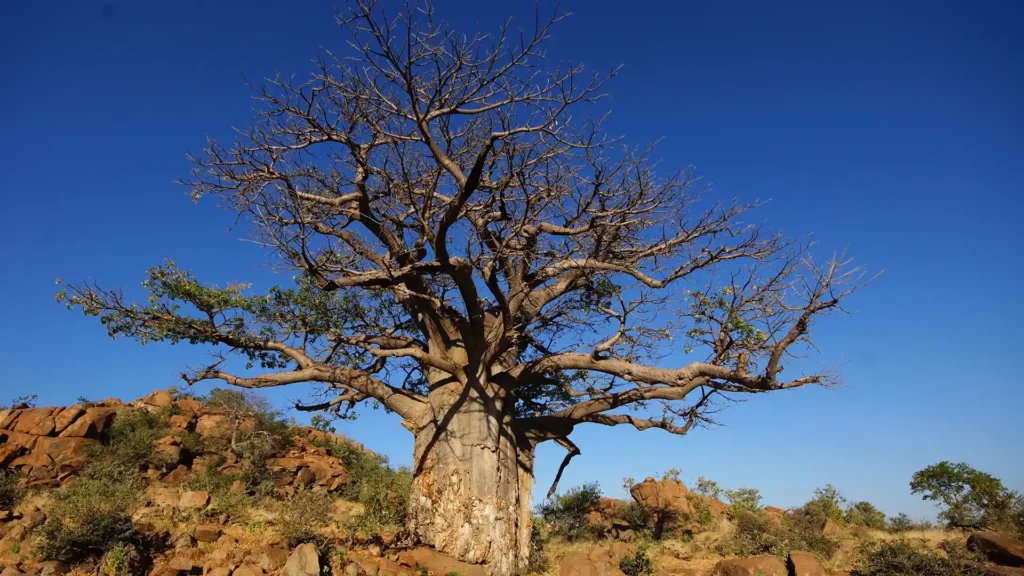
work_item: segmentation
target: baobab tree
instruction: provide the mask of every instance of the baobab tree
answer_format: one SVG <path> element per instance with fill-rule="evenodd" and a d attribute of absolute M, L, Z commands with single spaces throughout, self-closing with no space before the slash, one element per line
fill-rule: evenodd
<path fill-rule="evenodd" d="M 541 51 L 560 15 L 538 20 L 532 32 L 514 32 L 508 22 L 491 34 L 459 35 L 435 19 L 430 6 L 415 6 L 395 16 L 369 0 L 350 0 L 338 17 L 350 40 L 345 57 L 323 51 L 308 78 L 276 77 L 253 87 L 259 110 L 254 123 L 229 146 L 211 140 L 184 182 L 196 199 L 213 196 L 247 223 L 245 229 L 273 255 L 271 265 L 294 269 L 295 285 L 255 295 L 247 285 L 211 286 L 169 262 L 150 270 L 144 283 L 151 296 L 140 304 L 92 283 L 66 286 L 57 299 L 101 319 L 112 336 L 211 345 L 220 352 L 211 363 L 182 375 L 190 383 L 212 379 L 248 389 L 310 383 L 325 396 L 299 409 L 339 412 L 369 400 L 397 414 L 415 437 L 414 479 L 407 529 L 418 540 L 468 562 L 487 563 L 493 574 L 511 574 L 525 563 L 529 548 L 533 456 L 537 444 L 554 440 L 569 451 L 557 474 L 579 450 L 569 437 L 579 425 L 629 426 L 681 435 L 709 420 L 725 398 L 836 382 L 832 370 L 784 376 L 785 365 L 810 348 L 810 326 L 864 284 L 863 271 L 841 256 L 820 264 L 811 259 L 808 246 L 744 221 L 757 203 L 714 201 L 689 170 L 659 174 L 650 147 L 627 147 L 603 131 L 601 119 L 585 115 L 616 71 L 594 76 L 579 66 L 549 66 Z M 232 353 L 248 359 L 247 370 L 229 372 Z"/>

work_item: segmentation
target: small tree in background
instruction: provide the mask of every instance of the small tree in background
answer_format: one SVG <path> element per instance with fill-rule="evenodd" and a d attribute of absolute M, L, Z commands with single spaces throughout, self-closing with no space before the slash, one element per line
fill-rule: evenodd
<path fill-rule="evenodd" d="M 805 503 L 802 509 L 811 516 L 821 518 L 827 518 L 839 523 L 844 520 L 844 505 L 846 501 L 837 488 L 828 483 L 825 487 L 815 489 L 812 499 Z"/>
<path fill-rule="evenodd" d="M 1020 514 L 1020 495 L 1005 488 L 998 478 L 975 469 L 965 463 L 953 463 L 943 461 L 916 472 L 911 479 L 910 485 L 912 494 L 921 494 L 924 500 L 933 500 L 942 509 L 938 517 L 950 527 L 993 527 L 1016 523 L 1013 518 Z"/>
<path fill-rule="evenodd" d="M 881 530 L 886 528 L 886 515 L 869 502 L 863 501 L 858 501 L 850 504 L 845 513 L 845 519 L 848 523 Z"/>
<path fill-rule="evenodd" d="M 723 492 L 717 482 L 702 477 L 698 477 L 695 484 L 694 492 L 716 500 L 721 500 Z"/>
<path fill-rule="evenodd" d="M 727 490 L 723 493 L 734 511 L 741 510 L 746 510 L 755 511 L 760 510 L 761 496 L 758 489 L 743 487 L 735 490 Z"/>

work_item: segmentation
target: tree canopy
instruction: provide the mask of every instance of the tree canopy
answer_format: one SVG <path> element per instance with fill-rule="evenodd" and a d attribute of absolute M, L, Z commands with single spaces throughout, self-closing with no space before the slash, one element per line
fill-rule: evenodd
<path fill-rule="evenodd" d="M 836 311 L 867 281 L 863 269 L 841 254 L 819 264 L 804 239 L 791 240 L 751 221 L 759 202 L 715 201 L 691 170 L 660 170 L 653 146 L 631 147 L 603 132 L 601 116 L 586 117 L 586 106 L 598 101 L 616 70 L 594 75 L 578 65 L 549 66 L 541 48 L 562 14 L 539 19 L 532 32 L 516 31 L 507 23 L 492 34 L 460 35 L 448 29 L 428 6 L 393 16 L 372 2 L 353 0 L 338 17 L 351 42 L 344 57 L 325 50 L 308 77 L 277 76 L 253 86 L 258 113 L 232 144 L 211 140 L 184 182 L 196 199 L 211 197 L 246 221 L 254 239 L 270 250 L 273 266 L 296 271 L 295 284 L 256 294 L 246 284 L 207 285 L 171 262 L 150 269 L 144 282 L 149 300 L 134 302 L 120 291 L 88 283 L 65 285 L 57 299 L 101 320 L 112 337 L 211 345 L 221 353 L 212 363 L 183 375 L 188 384 L 214 378 L 246 389 L 318 382 L 330 396 L 300 408 L 339 411 L 371 399 L 399 414 L 413 431 L 432 418 L 428 398 L 436 389 L 480 389 L 501 400 L 514 428 L 536 441 L 559 440 L 575 451 L 567 436 L 577 424 L 626 425 L 681 434 L 710 419 L 720 398 L 837 383 L 837 373 L 828 368 L 801 374 L 785 371 L 788 361 L 813 349 L 810 330 L 819 317 Z M 227 372 L 223 359 L 233 354 L 244 357 L 255 374 Z"/>

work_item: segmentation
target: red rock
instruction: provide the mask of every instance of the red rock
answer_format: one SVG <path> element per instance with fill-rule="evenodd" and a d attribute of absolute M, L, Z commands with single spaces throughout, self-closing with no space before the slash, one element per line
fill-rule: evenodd
<path fill-rule="evenodd" d="M 55 427 L 54 432 L 58 434 L 62 432 L 66 429 L 80 416 L 84 413 L 84 407 L 80 404 L 76 404 L 62 410 L 59 414 L 54 417 Z"/>
<path fill-rule="evenodd" d="M 234 480 L 231 485 L 229 489 L 229 493 L 234 494 L 238 494 L 242 493 L 246 491 L 246 487 L 245 483 L 240 480 Z"/>
<path fill-rule="evenodd" d="M 232 576 L 262 576 L 264 572 L 261 567 L 250 564 L 243 564 L 237 568 L 232 572 Z"/>
<path fill-rule="evenodd" d="M 792 576 L 827 576 L 827 572 L 813 553 L 798 551 L 791 551 L 789 555 L 787 565 Z"/>
<path fill-rule="evenodd" d="M 175 430 L 182 431 L 186 431 L 193 420 L 192 416 L 184 415 L 174 415 L 169 418 L 169 423 Z"/>
<path fill-rule="evenodd" d="M 53 408 L 30 408 L 22 411 L 13 429 L 15 432 L 28 433 L 45 419 L 53 412 Z"/>
<path fill-rule="evenodd" d="M 200 542 L 215 542 L 220 538 L 222 531 L 220 527 L 215 525 L 198 525 L 193 530 L 193 537 Z"/>
<path fill-rule="evenodd" d="M 43 467 L 50 466 L 53 462 L 52 458 L 45 453 L 40 451 L 35 451 L 15 459 L 8 465 L 12 468 L 31 467 Z"/>
<path fill-rule="evenodd" d="M 305 460 L 301 458 L 271 458 L 266 461 L 267 468 L 273 471 L 282 471 L 280 470 L 296 471 L 305 464 Z"/>
<path fill-rule="evenodd" d="M 268 545 L 262 548 L 259 560 L 261 568 L 268 572 L 272 572 L 284 566 L 288 559 L 289 554 L 287 549 Z"/>
<path fill-rule="evenodd" d="M 283 569 L 283 576 L 320 576 L 319 555 L 315 545 L 311 543 L 304 543 L 296 547 L 289 557 Z"/>
<path fill-rule="evenodd" d="M 22 410 L 10 409 L 0 410 L 0 430 L 11 429 L 15 423 L 21 411 Z"/>
<path fill-rule="evenodd" d="M 822 533 L 829 536 L 836 536 L 841 535 L 842 531 L 840 527 L 830 518 L 826 518 L 822 523 L 820 528 Z"/>
<path fill-rule="evenodd" d="M 150 395 L 140 399 L 139 402 L 146 405 L 158 408 L 168 408 L 172 406 L 175 401 L 169 392 L 165 390 L 154 390 Z"/>
<path fill-rule="evenodd" d="M 559 564 L 559 576 L 622 576 L 622 572 L 617 567 L 603 561 L 596 561 L 589 557 L 587 553 L 578 550 L 568 552 L 561 557 Z"/>
<path fill-rule="evenodd" d="M 24 447 L 27 450 L 32 450 L 35 446 L 39 438 L 39 437 L 23 433 L 12 431 L 3 431 L 0 435 L 0 441 L 7 445 Z"/>
<path fill-rule="evenodd" d="M 196 432 L 205 436 L 222 434 L 230 431 L 230 421 L 229 417 L 225 415 L 209 414 L 204 414 L 199 417 L 196 424 Z"/>
<path fill-rule="evenodd" d="M 59 434 L 59 437 L 73 437 L 98 438 L 109 425 L 115 416 L 115 409 L 106 407 L 87 408 L 84 413 L 72 424 Z"/>
<path fill-rule="evenodd" d="M 55 430 L 55 419 L 51 416 L 47 416 L 29 431 L 30 434 L 38 436 L 50 436 Z"/>
<path fill-rule="evenodd" d="M 780 558 L 773 556 L 754 556 L 752 557 L 727 559 L 719 562 L 715 567 L 715 574 L 722 576 L 788 576 L 787 565 Z"/>
<path fill-rule="evenodd" d="M 636 501 L 649 510 L 670 512 L 682 515 L 688 515 L 692 513 L 693 509 L 688 497 L 689 492 L 683 483 L 677 480 L 668 479 L 657 481 L 652 478 L 647 478 L 643 482 L 636 484 L 630 489 L 630 493 Z"/>
<path fill-rule="evenodd" d="M 207 492 L 189 491 L 184 493 L 179 501 L 178 507 L 183 508 L 203 509 L 209 504 L 210 496 Z"/>
<path fill-rule="evenodd" d="M 295 477 L 295 484 L 302 486 L 309 486 L 313 484 L 316 478 L 313 472 L 308 468 L 301 468 L 297 473 Z"/>
<path fill-rule="evenodd" d="M 348 483 L 349 477 L 346 471 L 346 473 L 337 477 L 333 478 L 328 486 L 328 491 L 333 492 L 342 488 Z"/>
<path fill-rule="evenodd" d="M 183 465 L 178 465 L 177 467 L 162 478 L 162 482 L 171 485 L 177 485 L 184 481 L 189 476 L 189 469 Z"/>
<path fill-rule="evenodd" d="M 43 451 L 54 460 L 58 464 L 78 458 L 86 456 L 86 451 L 89 446 L 95 444 L 97 440 L 77 437 L 60 437 L 54 438 L 40 437 L 37 442 L 36 447 L 36 451 Z"/>
<path fill-rule="evenodd" d="M 0 468 L 4 468 L 8 467 L 10 463 L 26 451 L 24 447 L 11 444 L 0 444 Z"/>
<path fill-rule="evenodd" d="M 1020 567 L 1024 566 L 1024 541 L 1018 539 L 1008 535 L 989 531 L 975 531 L 969 537 L 967 543 L 968 548 L 981 553 L 987 557 L 990 561 L 1003 566 Z"/>
<path fill-rule="evenodd" d="M 485 566 L 478 564 L 472 564 L 460 561 L 428 547 L 418 547 L 401 552 L 398 557 L 398 563 L 411 568 L 422 567 L 427 569 L 430 574 L 445 574 L 456 573 L 460 576 L 483 576 L 485 572 Z"/>
<path fill-rule="evenodd" d="M 182 398 L 176 401 L 177 407 L 184 412 L 189 413 L 198 413 L 203 407 L 202 403 L 197 400 L 190 398 Z"/>

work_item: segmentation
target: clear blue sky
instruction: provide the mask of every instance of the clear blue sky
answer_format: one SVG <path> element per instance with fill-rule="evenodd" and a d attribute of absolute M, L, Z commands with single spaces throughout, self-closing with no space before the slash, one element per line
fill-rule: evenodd
<path fill-rule="evenodd" d="M 790 506 L 804 501 L 815 487 L 832 482 L 850 498 L 871 500 L 887 512 L 931 516 L 933 507 L 908 494 L 912 471 L 942 459 L 967 461 L 1024 490 L 1024 382 L 1019 371 L 1022 313 L 1020 216 L 1024 186 L 1024 2 L 595 2 L 568 0 L 562 6 L 574 14 L 557 32 L 548 52 L 553 59 L 582 61 L 597 69 L 625 65 L 611 87 L 612 129 L 638 143 L 665 136 L 659 155 L 669 168 L 693 164 L 722 197 L 773 199 L 760 215 L 773 226 L 795 235 L 813 233 L 823 247 L 848 248 L 861 261 L 887 270 L 881 280 L 851 301 L 855 316 L 830 318 L 815 333 L 825 361 L 843 360 L 846 386 L 836 391 L 802 390 L 754 397 L 722 413 L 723 426 L 681 438 L 657 431 L 581 428 L 575 438 L 584 453 L 567 470 L 563 486 L 596 479 L 609 494 L 621 495 L 621 477 L 653 475 L 680 467 L 687 482 L 704 475 L 728 487 L 757 486 L 771 505 Z M 87 279 L 137 290 L 146 268 L 169 256 L 211 282 L 242 280 L 270 283 L 260 251 L 228 230 L 232 217 L 209 203 L 194 205 L 174 179 L 189 170 L 184 152 L 201 148 L 206 134 L 224 137 L 251 118 L 242 75 L 255 79 L 280 71 L 305 74 L 319 45 L 343 49 L 330 2 L 158 1 L 109 3 L 12 0 L 0 4 L 0 188 L 3 200 L 0 343 L 8 359 L 0 396 L 36 393 L 44 404 L 67 404 L 79 396 L 133 398 L 175 383 L 183 365 L 205 360 L 202 350 L 109 340 L 98 323 L 54 304 L 55 278 Z M 412 437 L 385 414 L 365 410 L 363 419 L 341 430 L 400 463 L 411 462 Z M 513 11 L 530 23 L 532 2 L 443 2 L 439 11 L 458 28 L 491 27 Z M 538 458 L 538 493 L 545 491 L 563 451 L 545 445 Z M 271 395 L 278 401 L 301 396 L 302 390 L 280 390 Z"/>

